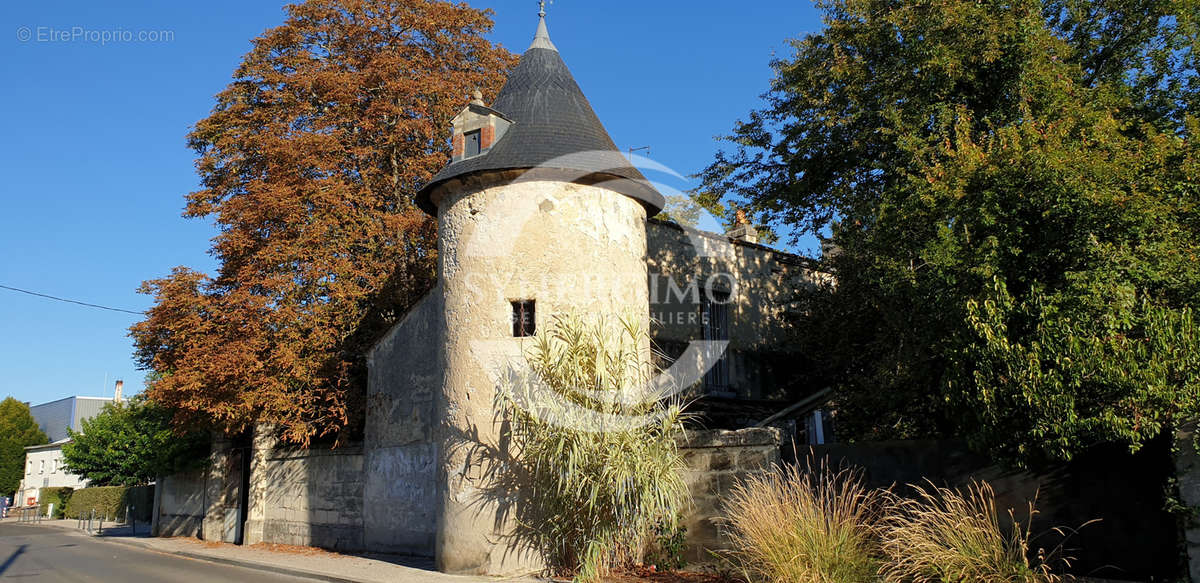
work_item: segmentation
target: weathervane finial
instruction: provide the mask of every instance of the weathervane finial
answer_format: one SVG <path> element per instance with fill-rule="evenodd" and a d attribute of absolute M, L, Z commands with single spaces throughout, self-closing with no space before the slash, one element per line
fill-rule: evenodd
<path fill-rule="evenodd" d="M 545 18 L 547 0 L 539 0 L 539 21 L 537 31 L 533 42 L 529 48 L 539 48 L 553 50 L 557 50 L 550 40 Z"/>

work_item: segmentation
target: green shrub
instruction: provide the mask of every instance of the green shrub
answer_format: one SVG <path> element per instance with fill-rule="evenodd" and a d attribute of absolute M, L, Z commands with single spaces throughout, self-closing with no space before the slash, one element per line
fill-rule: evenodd
<path fill-rule="evenodd" d="M 877 581 L 880 561 L 879 540 L 879 513 L 883 505 L 882 491 L 864 488 L 857 473 L 849 470 L 831 471 L 824 463 L 816 468 L 789 465 L 772 472 L 754 475 L 734 486 L 724 509 L 733 547 L 732 558 L 751 580 L 773 583 L 862 583 Z"/>
<path fill-rule="evenodd" d="M 646 565 L 651 565 L 664 570 L 682 569 L 686 564 L 684 553 L 686 549 L 686 528 L 678 518 L 675 522 L 661 521 L 654 526 L 651 532 L 652 538 L 648 546 L 644 560 Z"/>
<path fill-rule="evenodd" d="M 509 427 L 511 458 L 502 466 L 497 486 L 500 498 L 516 491 L 515 515 L 519 542 L 540 553 L 555 574 L 574 574 L 578 580 L 595 580 L 617 565 L 631 564 L 641 558 L 658 531 L 671 533 L 690 498 L 681 473 L 685 465 L 674 440 L 683 429 L 682 405 L 662 398 L 663 392 L 646 392 L 647 382 L 655 376 L 650 361 L 650 341 L 645 329 L 625 319 L 614 318 L 589 321 L 574 315 L 560 317 L 537 333 L 525 355 L 528 370 L 515 371 L 497 397 L 504 421 Z"/>
<path fill-rule="evenodd" d="M 975 581 L 985 583 L 1053 583 L 1060 580 L 1043 560 L 1031 564 L 1028 558 L 1030 535 L 1028 523 L 1023 527 L 1008 510 L 1008 528 L 1002 526 L 993 491 L 987 483 L 974 483 L 964 492 L 945 488 L 917 487 L 917 497 L 910 499 L 893 498 L 885 530 L 883 547 L 888 559 L 882 572 L 886 581 L 901 583 L 940 583 L 946 581 Z M 1036 513 L 1035 504 L 1029 502 L 1029 523 Z"/>
<path fill-rule="evenodd" d="M 66 506 L 65 517 L 70 518 L 88 518 L 94 508 L 96 517 L 108 520 L 125 519 L 126 508 L 134 507 L 134 518 L 140 521 L 148 521 L 152 513 L 153 495 L 153 486 L 124 487 L 120 486 L 107 486 L 105 487 L 92 487 L 75 490 L 71 495 Z"/>
<path fill-rule="evenodd" d="M 51 518 L 64 518 L 67 503 L 71 497 L 74 489 L 69 487 L 45 487 L 40 489 L 39 494 L 40 512 L 44 517 L 48 510 L 50 504 L 54 504 L 54 516 Z"/>

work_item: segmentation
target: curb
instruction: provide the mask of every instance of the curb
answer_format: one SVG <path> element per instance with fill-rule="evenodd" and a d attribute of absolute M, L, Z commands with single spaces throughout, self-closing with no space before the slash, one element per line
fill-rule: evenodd
<path fill-rule="evenodd" d="M 104 541 L 134 547 L 159 553 L 183 557 L 212 563 L 238 567 L 276 574 L 336 583 L 362 583 L 361 580 L 346 578 L 313 571 L 270 565 L 238 559 L 219 557 L 186 551 L 180 551 L 164 550 L 136 539 L 99 536 L 91 536 L 95 540 Z"/>
<path fill-rule="evenodd" d="M 69 535 L 86 537 L 94 540 L 107 542 L 165 555 L 176 556 L 210 563 L 243 568 L 256 571 L 331 583 L 371 583 L 378 579 L 355 579 L 323 572 L 262 563 L 243 559 L 213 556 L 203 553 L 184 550 L 172 550 L 160 548 L 150 542 L 155 538 L 143 536 L 106 535 L 88 534 L 67 525 L 51 523 L 39 526 L 59 529 Z M 527 577 L 495 577 L 487 579 L 487 583 L 546 583 L 546 580 Z M 460 582 L 449 579 L 441 583 L 479 583 L 480 578 L 465 578 Z"/>

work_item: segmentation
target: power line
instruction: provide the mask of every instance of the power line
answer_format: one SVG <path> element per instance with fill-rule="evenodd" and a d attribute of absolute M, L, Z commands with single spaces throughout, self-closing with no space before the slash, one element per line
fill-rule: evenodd
<path fill-rule="evenodd" d="M 111 307 L 90 303 L 64 298 L 18 288 L 0 284 L 0 288 L 53 300 L 95 308 L 138 315 L 144 315 L 144 312 Z"/>

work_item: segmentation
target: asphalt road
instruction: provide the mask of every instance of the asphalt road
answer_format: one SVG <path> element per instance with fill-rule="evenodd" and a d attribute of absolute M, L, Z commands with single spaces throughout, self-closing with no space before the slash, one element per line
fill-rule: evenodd
<path fill-rule="evenodd" d="M 0 581 L 87 583 L 94 582 L 146 583 L 161 582 L 180 583 L 209 582 L 216 583 L 229 582 L 312 583 L 312 580 L 274 574 L 169 555 L 110 542 L 100 541 L 57 528 L 21 525 L 8 522 L 0 524 Z"/>

